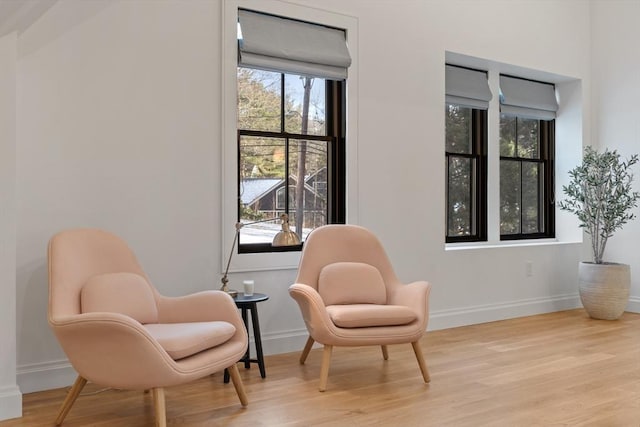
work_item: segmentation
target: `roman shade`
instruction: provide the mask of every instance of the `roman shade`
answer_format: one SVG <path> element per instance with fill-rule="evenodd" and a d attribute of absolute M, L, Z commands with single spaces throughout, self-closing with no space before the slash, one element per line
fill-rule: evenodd
<path fill-rule="evenodd" d="M 489 106 L 489 101 L 493 98 L 489 87 L 486 72 L 473 70 L 465 68 L 450 65 L 446 65 L 445 85 L 446 103 L 459 105 L 467 107 L 486 110 Z"/>
<path fill-rule="evenodd" d="M 527 118 L 543 120 L 551 120 L 555 118 L 558 105 L 555 94 L 555 88 L 553 84 L 539 82 L 502 75 L 500 77 L 500 95 L 501 113 Z"/>
<path fill-rule="evenodd" d="M 238 66 L 337 80 L 341 80 L 347 78 L 347 70 L 351 63 L 351 59 L 346 42 L 346 36 L 343 30 L 291 19 L 284 18 L 243 9 L 238 9 L 239 28 L 238 43 Z"/>

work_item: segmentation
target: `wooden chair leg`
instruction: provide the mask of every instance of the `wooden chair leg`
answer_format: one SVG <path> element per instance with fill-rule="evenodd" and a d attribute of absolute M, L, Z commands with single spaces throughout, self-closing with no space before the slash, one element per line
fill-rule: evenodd
<path fill-rule="evenodd" d="M 155 409 L 156 427 L 166 427 L 166 415 L 165 394 L 163 388 L 153 388 L 153 394 Z"/>
<path fill-rule="evenodd" d="M 314 343 L 314 339 L 310 336 L 309 336 L 300 357 L 300 364 L 304 364 L 312 347 Z"/>
<path fill-rule="evenodd" d="M 425 360 L 424 359 L 422 351 L 420 346 L 419 341 L 416 341 L 411 343 L 417 360 L 425 383 L 430 383 L 430 378 Z"/>
<path fill-rule="evenodd" d="M 388 350 L 387 345 L 383 345 L 381 346 L 383 357 L 384 360 L 388 360 Z"/>
<path fill-rule="evenodd" d="M 236 364 L 235 363 L 227 369 L 229 373 L 235 389 L 240 401 L 243 407 L 248 405 L 248 401 L 240 375 Z"/>
<path fill-rule="evenodd" d="M 326 388 L 328 377 L 330 363 L 333 345 L 325 345 L 324 347 L 323 358 L 321 368 L 320 381 L 319 392 L 325 392 Z"/>
<path fill-rule="evenodd" d="M 66 416 L 87 382 L 85 378 L 78 376 L 72 387 L 68 393 L 59 412 L 58 416 L 55 422 L 57 426 L 60 426 L 63 422 Z"/>

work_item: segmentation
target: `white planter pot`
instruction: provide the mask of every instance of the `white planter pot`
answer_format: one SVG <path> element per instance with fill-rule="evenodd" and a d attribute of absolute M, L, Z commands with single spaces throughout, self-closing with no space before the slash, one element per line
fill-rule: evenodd
<path fill-rule="evenodd" d="M 630 266 L 626 264 L 618 264 L 614 263 L 600 264 L 581 262 L 579 265 L 579 293 L 583 305 L 590 317 L 597 319 L 612 320 L 618 319 L 625 310 L 629 298 L 630 280 Z"/>

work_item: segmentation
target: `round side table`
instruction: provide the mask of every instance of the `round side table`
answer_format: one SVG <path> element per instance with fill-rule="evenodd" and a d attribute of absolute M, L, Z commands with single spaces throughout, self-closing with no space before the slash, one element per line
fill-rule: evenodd
<path fill-rule="evenodd" d="M 240 291 L 234 301 L 237 307 L 241 310 L 242 318 L 248 333 L 249 332 L 248 319 L 248 314 L 250 311 L 256 351 L 256 359 L 251 359 L 250 354 L 250 346 L 248 346 L 245 355 L 238 362 L 244 362 L 245 369 L 249 369 L 251 363 L 257 363 L 260 371 L 261 377 L 265 378 L 266 376 L 261 338 L 257 308 L 258 303 L 269 299 L 268 295 L 260 293 L 255 293 L 249 296 Z M 230 378 L 228 372 L 225 368 L 224 378 L 224 382 L 228 383 Z"/>

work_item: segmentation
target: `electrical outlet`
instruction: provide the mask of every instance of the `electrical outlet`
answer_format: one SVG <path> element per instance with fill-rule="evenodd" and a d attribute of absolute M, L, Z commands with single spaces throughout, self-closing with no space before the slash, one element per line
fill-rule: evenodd
<path fill-rule="evenodd" d="M 527 277 L 532 277 L 533 275 L 533 262 L 531 261 L 527 261 L 525 265 L 525 273 Z"/>

